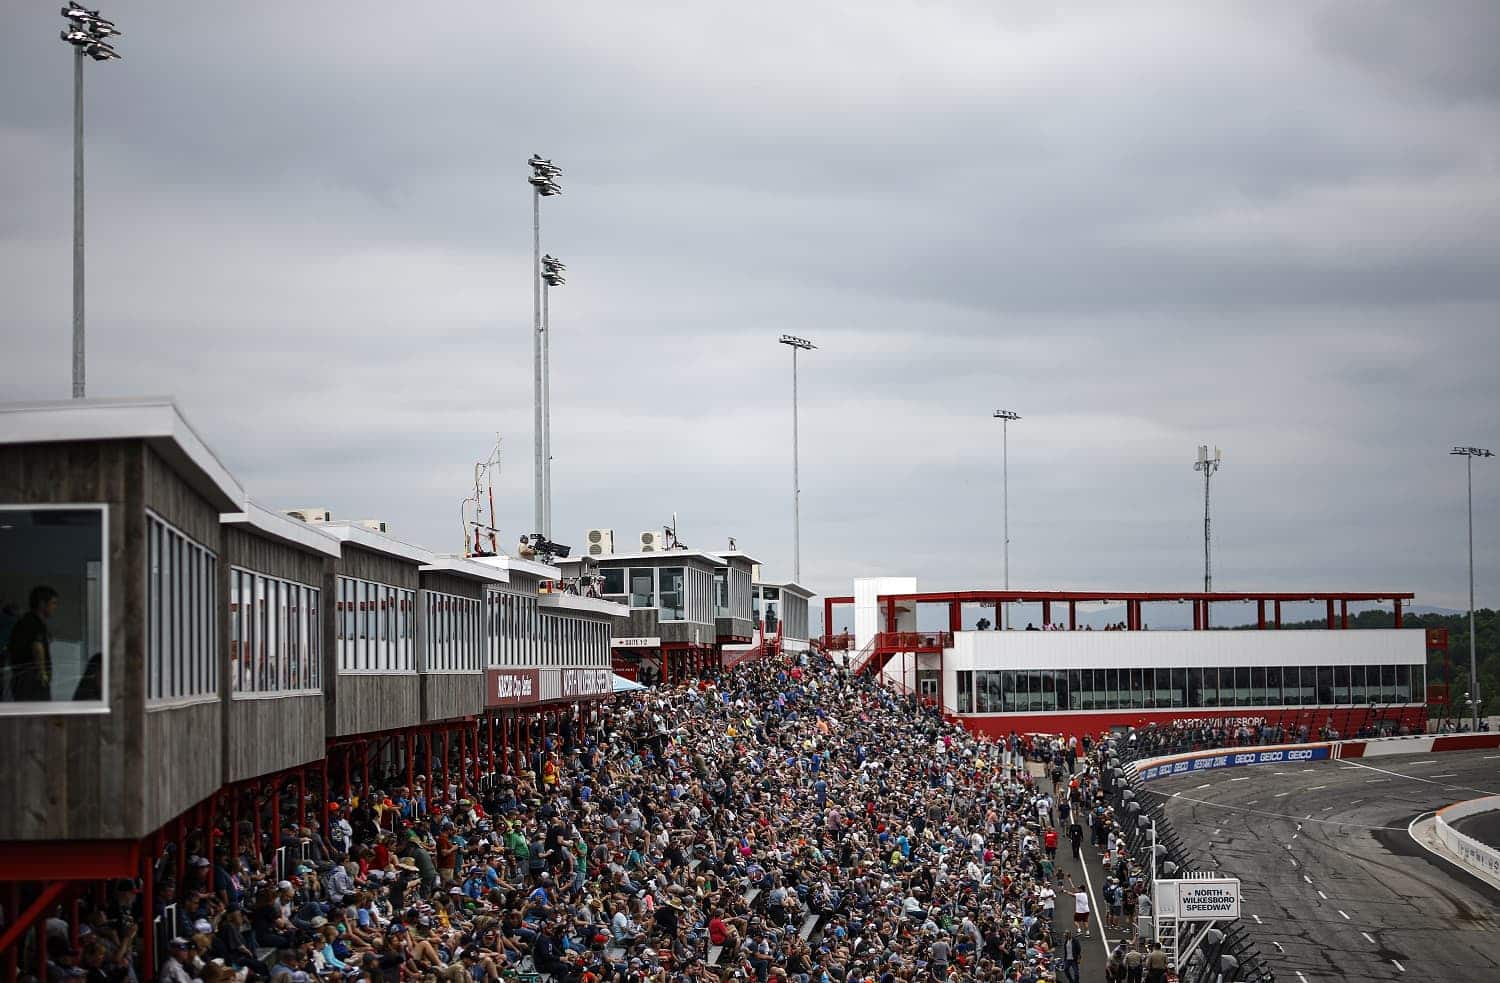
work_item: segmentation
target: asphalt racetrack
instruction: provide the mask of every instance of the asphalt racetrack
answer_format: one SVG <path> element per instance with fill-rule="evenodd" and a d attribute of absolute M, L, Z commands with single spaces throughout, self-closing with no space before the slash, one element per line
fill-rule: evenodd
<path fill-rule="evenodd" d="M 1199 864 L 1242 880 L 1242 919 L 1280 983 L 1317 983 L 1321 981 L 1500 981 L 1500 893 L 1429 853 L 1408 835 L 1408 825 L 1418 816 L 1454 802 L 1500 792 L 1500 751 L 1477 751 L 1229 768 L 1146 783 L 1147 794 L 1167 797 L 1167 818 Z"/>

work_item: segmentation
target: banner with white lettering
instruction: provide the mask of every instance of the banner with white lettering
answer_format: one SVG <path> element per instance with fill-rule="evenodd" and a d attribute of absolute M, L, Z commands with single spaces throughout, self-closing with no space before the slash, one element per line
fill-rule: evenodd
<path fill-rule="evenodd" d="M 1329 759 L 1332 746 L 1324 744 L 1268 750 L 1254 750 L 1239 752 L 1229 750 L 1181 760 L 1164 762 L 1138 771 L 1137 776 L 1140 781 L 1147 781 L 1220 768 L 1247 765 L 1303 762 Z"/>

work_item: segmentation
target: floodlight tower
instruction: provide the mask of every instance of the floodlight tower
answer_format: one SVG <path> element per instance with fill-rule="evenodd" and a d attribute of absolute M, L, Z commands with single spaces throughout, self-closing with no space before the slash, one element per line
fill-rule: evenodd
<path fill-rule="evenodd" d="M 1470 690 L 1471 722 L 1474 732 L 1478 731 L 1481 706 L 1476 654 L 1473 540 L 1472 462 L 1475 457 L 1488 458 L 1495 456 L 1491 450 L 1477 447 L 1454 447 L 1449 454 L 1453 456 L 1462 456 L 1466 458 L 1468 494 L 1469 606 Z"/>
<path fill-rule="evenodd" d="M 1194 471 L 1202 471 L 1204 479 L 1204 593 L 1212 592 L 1211 553 L 1210 483 L 1212 477 L 1218 470 L 1221 464 L 1222 452 L 1219 448 L 1214 447 L 1212 458 L 1208 454 L 1209 449 L 1207 445 L 1200 445 L 1198 449 L 1198 459 L 1194 466 Z"/>
<path fill-rule="evenodd" d="M 98 11 L 91 11 L 71 2 L 60 10 L 66 22 L 60 38 L 74 48 L 74 190 L 72 396 L 77 400 L 85 397 L 85 308 L 83 107 L 83 60 L 86 55 L 96 61 L 110 61 L 121 57 L 107 39 L 122 34 L 112 22 L 101 17 Z"/>
<path fill-rule="evenodd" d="M 541 263 L 543 288 L 542 297 L 542 353 L 543 387 L 542 391 L 544 468 L 543 477 L 543 533 L 551 539 L 552 498 L 551 467 L 552 460 L 550 422 L 550 326 L 549 297 L 550 289 L 566 284 L 565 264 L 549 254 L 542 257 Z"/>
<path fill-rule="evenodd" d="M 1022 419 L 1017 413 L 1007 410 L 995 410 L 993 417 L 1002 421 L 1002 491 L 1004 587 L 1008 590 L 1010 586 L 1008 562 L 1009 537 L 1008 532 L 1008 423 Z M 1002 629 L 1009 629 L 1008 615 L 1009 602 L 1003 605 Z"/>
<path fill-rule="evenodd" d="M 556 179 L 562 174 L 561 168 L 549 161 L 534 154 L 527 161 L 533 172 L 527 181 L 533 188 L 534 219 L 533 224 L 534 241 L 533 272 L 534 299 L 533 344 L 534 377 L 534 524 L 537 532 L 546 534 L 545 473 L 545 439 L 543 423 L 543 394 L 542 321 L 541 309 L 542 293 L 542 274 L 540 244 L 540 200 L 561 194 L 562 190 Z"/>
<path fill-rule="evenodd" d="M 793 438 L 794 534 L 794 581 L 800 584 L 800 498 L 799 453 L 798 399 L 797 376 L 797 353 L 801 350 L 812 350 L 817 347 L 810 341 L 794 336 L 784 334 L 779 337 L 779 343 L 789 346 L 792 351 Z"/>

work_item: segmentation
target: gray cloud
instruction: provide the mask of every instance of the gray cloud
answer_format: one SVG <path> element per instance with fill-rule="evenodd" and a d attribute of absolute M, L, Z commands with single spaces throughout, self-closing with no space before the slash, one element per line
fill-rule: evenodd
<path fill-rule="evenodd" d="M 999 582 L 999 405 L 1024 413 L 1011 438 L 1012 581 L 1033 586 L 1190 587 L 1201 572 L 1201 487 L 1189 466 L 1200 441 L 1228 448 L 1216 489 L 1216 583 L 1226 587 L 1410 587 L 1426 602 L 1459 607 L 1464 597 L 1462 469 L 1445 455 L 1451 442 L 1498 443 L 1500 329 L 1497 14 L 1493 4 L 1071 5 L 1064 9 L 953 2 L 659 7 L 476 8 L 464 17 L 377 6 L 338 19 L 291 2 L 228 8 L 178 2 L 116 8 L 126 61 L 88 68 L 90 379 L 96 395 L 170 392 L 260 500 L 389 518 L 406 539 L 451 550 L 472 464 L 501 431 L 507 457 L 499 505 L 512 533 L 530 524 L 530 208 L 523 160 L 536 150 L 564 164 L 566 195 L 544 203 L 545 246 L 570 263 L 570 284 L 554 296 L 555 510 L 564 540 L 601 523 L 626 539 L 678 512 L 690 543 L 713 546 L 732 533 L 776 574 L 790 571 L 789 366 L 778 333 L 809 335 L 823 347 L 802 359 L 804 581 L 840 593 L 852 574 L 915 573 L 930 587 Z M 67 395 L 71 64 L 56 37 L 55 5 L 0 9 L 0 309 L 7 397 Z M 1481 595 L 1494 604 L 1500 477 L 1481 464 L 1476 500 Z"/>

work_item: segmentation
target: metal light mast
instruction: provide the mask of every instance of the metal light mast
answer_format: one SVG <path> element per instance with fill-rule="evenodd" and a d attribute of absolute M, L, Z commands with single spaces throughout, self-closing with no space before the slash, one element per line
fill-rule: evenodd
<path fill-rule="evenodd" d="M 1462 456 L 1466 458 L 1468 494 L 1468 507 L 1469 620 L 1470 678 L 1469 684 L 1471 712 L 1471 725 L 1474 731 L 1478 731 L 1481 705 L 1476 650 L 1473 530 L 1472 463 L 1475 457 L 1485 458 L 1494 457 L 1493 451 L 1476 447 L 1454 447 L 1449 453 L 1454 456 Z"/>
<path fill-rule="evenodd" d="M 542 198 L 561 194 L 562 190 L 556 179 L 563 171 L 549 160 L 534 155 L 527 161 L 533 171 L 527 182 L 533 187 L 533 213 L 534 252 L 533 261 L 534 311 L 533 336 L 534 383 L 534 521 L 536 531 L 546 536 L 545 440 L 543 415 L 542 300 L 542 276 L 540 242 L 540 202 Z"/>
<path fill-rule="evenodd" d="M 817 347 L 808 340 L 784 334 L 779 339 L 779 343 L 789 346 L 792 350 L 793 440 L 793 459 L 794 581 L 800 584 L 800 499 L 799 454 L 798 400 L 797 377 L 797 354 L 799 350 L 812 350 Z"/>
<path fill-rule="evenodd" d="M 1009 537 L 1008 530 L 1008 423 L 1022 418 L 1016 413 L 1008 410 L 995 410 L 993 416 L 1002 421 L 1002 487 L 1004 587 L 1008 590 L 1010 586 L 1008 558 Z M 1003 615 L 1000 619 L 1002 629 L 1009 629 L 1008 615 L 1009 603 L 1003 605 Z"/>
<path fill-rule="evenodd" d="M 544 467 L 543 478 L 543 532 L 550 541 L 551 535 L 552 505 L 550 406 L 550 322 L 549 299 L 550 289 L 566 284 L 564 273 L 566 266 L 550 254 L 543 256 L 541 261 L 543 289 L 542 300 L 542 352 L 543 386 L 542 394 Z"/>
<path fill-rule="evenodd" d="M 85 346 L 84 177 L 83 129 L 83 60 L 86 55 L 96 61 L 108 61 L 122 57 L 107 40 L 121 34 L 112 22 L 101 17 L 98 11 L 90 11 L 72 2 L 60 11 L 67 23 L 60 38 L 74 48 L 74 193 L 72 395 L 74 399 L 84 399 L 86 369 Z"/>

